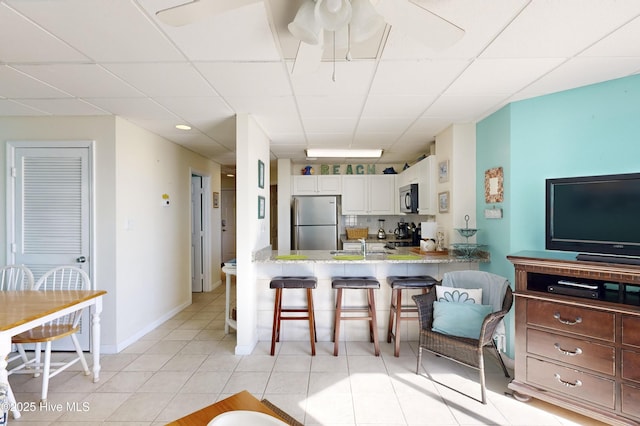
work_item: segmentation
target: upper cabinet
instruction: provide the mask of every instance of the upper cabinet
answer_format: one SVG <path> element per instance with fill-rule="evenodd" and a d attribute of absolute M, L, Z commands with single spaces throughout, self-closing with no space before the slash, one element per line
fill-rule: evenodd
<path fill-rule="evenodd" d="M 398 188 L 411 184 L 418 184 L 418 214 L 423 215 L 436 215 L 438 210 L 437 205 L 436 182 L 437 182 L 436 157 L 432 155 L 418 162 L 397 175 Z M 396 202 L 396 210 L 396 214 L 399 213 L 399 203 Z"/>
<path fill-rule="evenodd" d="M 298 175 L 293 176 L 292 185 L 292 195 L 341 195 L 342 191 L 342 175 Z"/>
<path fill-rule="evenodd" d="M 437 201 L 436 185 L 437 179 L 437 164 L 435 156 L 432 155 L 424 159 L 418 163 L 419 180 L 418 193 L 418 213 L 422 215 L 434 215 L 438 214 Z"/>
<path fill-rule="evenodd" d="M 389 215 L 395 213 L 396 193 L 395 175 L 344 175 L 342 182 L 342 214 L 347 215 Z"/>

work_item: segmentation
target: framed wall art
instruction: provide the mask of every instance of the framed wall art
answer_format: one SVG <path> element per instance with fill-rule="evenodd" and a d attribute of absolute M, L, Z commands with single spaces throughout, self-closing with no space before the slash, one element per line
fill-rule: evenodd
<path fill-rule="evenodd" d="M 444 191 L 446 192 L 440 192 L 438 195 L 438 209 L 439 213 L 447 213 L 449 210 L 449 191 Z"/>
<path fill-rule="evenodd" d="M 438 179 L 440 183 L 448 182 L 449 180 L 449 160 L 445 160 L 438 163 Z"/>
<path fill-rule="evenodd" d="M 260 160 L 258 160 L 258 187 L 260 188 L 264 188 L 265 183 L 264 179 L 265 179 L 264 163 Z"/>
<path fill-rule="evenodd" d="M 504 201 L 503 176 L 503 167 L 498 167 L 496 168 L 488 169 L 485 173 L 485 202 L 489 204 L 492 203 L 499 203 Z"/>
<path fill-rule="evenodd" d="M 261 196 L 258 196 L 258 219 L 262 219 L 265 218 L 265 197 Z"/>

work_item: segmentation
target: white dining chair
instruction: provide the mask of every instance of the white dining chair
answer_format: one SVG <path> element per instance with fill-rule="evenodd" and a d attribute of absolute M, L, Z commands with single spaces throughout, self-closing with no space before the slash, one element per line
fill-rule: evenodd
<path fill-rule="evenodd" d="M 86 376 L 90 373 L 85 357 L 76 335 L 80 328 L 80 321 L 83 309 L 80 309 L 72 313 L 20 334 L 13 337 L 13 342 L 22 344 L 35 343 L 35 354 L 34 358 L 11 370 L 11 373 L 42 375 L 42 389 L 41 400 L 46 402 L 48 391 L 49 379 L 65 370 L 79 361 Z M 93 289 L 89 276 L 81 268 L 74 266 L 59 266 L 48 271 L 34 284 L 34 290 L 44 291 L 61 290 L 89 290 Z M 52 342 L 70 336 L 77 354 L 72 360 L 61 362 L 51 362 L 51 348 Z M 41 343 L 45 343 L 44 362 L 41 362 Z"/>
<path fill-rule="evenodd" d="M 31 290 L 34 285 L 34 276 L 30 269 L 24 265 L 18 265 L 13 264 L 0 267 L 0 291 L 10 291 Z M 16 402 L 10 384 L 8 383 L 8 400 L 11 408 L 10 410 L 14 419 L 20 418 L 20 413 L 15 402 Z M 29 361 L 22 345 L 16 345 L 17 354 L 7 356 L 7 363 L 10 363 L 18 359 L 22 359 L 22 363 Z"/>

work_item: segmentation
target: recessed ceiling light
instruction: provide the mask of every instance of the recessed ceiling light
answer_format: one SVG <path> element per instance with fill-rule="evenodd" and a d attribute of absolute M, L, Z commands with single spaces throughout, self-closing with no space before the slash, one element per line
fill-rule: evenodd
<path fill-rule="evenodd" d="M 189 125 L 183 124 L 177 124 L 175 127 L 180 130 L 191 130 L 191 127 Z"/>
<path fill-rule="evenodd" d="M 229 177 L 233 177 L 236 175 L 232 174 L 228 174 L 225 176 Z"/>
<path fill-rule="evenodd" d="M 379 158 L 382 154 L 382 149 L 306 149 L 306 154 L 308 158 L 314 157 L 319 158 Z"/>

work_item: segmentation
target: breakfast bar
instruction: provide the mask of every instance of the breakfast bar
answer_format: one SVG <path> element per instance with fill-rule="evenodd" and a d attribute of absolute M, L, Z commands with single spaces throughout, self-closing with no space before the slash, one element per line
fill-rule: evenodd
<path fill-rule="evenodd" d="M 407 247 L 400 247 L 395 249 L 370 251 L 363 254 L 358 251 L 328 250 L 276 251 L 265 249 L 256 253 L 254 260 L 257 267 L 257 321 L 259 341 L 271 341 L 275 292 L 269 287 L 270 280 L 277 276 L 313 276 L 317 278 L 317 288 L 313 290 L 313 298 L 316 326 L 316 335 L 319 342 L 332 340 L 332 335 L 335 311 L 335 290 L 332 289 L 331 280 L 333 276 L 369 276 L 377 278 L 382 285 L 375 293 L 378 332 L 380 336 L 386 336 L 387 322 L 391 297 L 391 289 L 386 283 L 387 276 L 418 275 L 428 275 L 440 280 L 445 272 L 457 270 L 477 270 L 479 263 L 490 261 L 487 253 L 480 253 L 475 257 L 453 255 L 447 252 L 419 252 Z M 281 329 L 281 341 L 306 341 L 309 337 L 309 327 L 301 321 L 293 321 Z M 356 322 L 349 321 L 342 325 L 340 339 L 344 341 L 369 341 L 369 329 Z M 304 289 L 288 291 L 283 297 L 283 305 L 294 306 L 304 306 L 306 302 Z M 405 323 L 401 324 L 400 337 L 402 341 L 418 339 L 418 322 Z M 345 301 L 346 305 L 366 305 L 366 298 L 364 294 L 349 294 Z M 412 303 L 410 295 L 420 293 L 419 290 L 413 292 L 409 291 L 405 301 Z"/>

